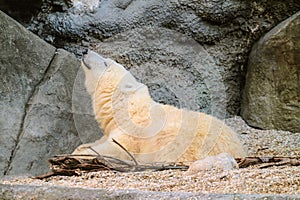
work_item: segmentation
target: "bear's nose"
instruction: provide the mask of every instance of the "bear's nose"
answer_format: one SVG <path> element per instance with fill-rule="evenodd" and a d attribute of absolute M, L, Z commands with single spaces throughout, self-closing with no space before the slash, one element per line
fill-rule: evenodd
<path fill-rule="evenodd" d="M 106 59 L 102 57 L 102 56 L 95 52 L 91 50 L 89 50 L 88 49 L 87 54 L 83 55 L 82 60 L 83 65 L 87 68 L 90 69 L 96 68 L 101 69 L 108 66 L 107 62 L 106 64 Z"/>
<path fill-rule="evenodd" d="M 82 52 L 82 54 L 83 56 L 87 54 L 88 54 L 89 50 L 90 49 L 85 48 L 87 49 L 83 49 Z"/>

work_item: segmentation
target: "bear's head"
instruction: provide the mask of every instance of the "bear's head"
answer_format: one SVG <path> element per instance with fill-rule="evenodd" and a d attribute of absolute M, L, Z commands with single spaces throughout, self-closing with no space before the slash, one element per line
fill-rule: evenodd
<path fill-rule="evenodd" d="M 88 92 L 92 97 L 100 82 L 105 85 L 103 82 L 109 82 L 110 85 L 115 85 L 115 89 L 120 89 L 124 93 L 129 93 L 134 92 L 142 87 L 145 87 L 145 85 L 137 81 L 123 66 L 112 60 L 108 58 L 105 58 L 93 51 L 89 50 L 83 57 L 82 62 L 82 67 L 85 73 L 85 85 Z"/>
<path fill-rule="evenodd" d="M 83 57 L 82 62 L 82 67 L 84 71 L 85 75 L 85 85 L 88 92 L 91 96 L 93 94 L 97 86 L 97 84 L 100 78 L 107 68 L 114 62 L 113 60 L 104 58 L 98 54 L 94 52 L 89 50 Z"/>
<path fill-rule="evenodd" d="M 89 50 L 82 60 L 82 66 L 85 73 L 85 86 L 93 101 L 93 107 L 96 118 L 106 133 L 110 133 L 111 130 L 105 127 L 112 128 L 105 123 L 107 119 L 115 118 L 115 121 L 121 124 L 129 121 L 133 118 L 145 122 L 150 118 L 148 115 L 150 108 L 154 103 L 149 94 L 147 86 L 137 81 L 132 74 L 121 65 L 110 59 L 104 58 L 98 54 Z M 140 118 L 137 113 L 142 116 Z M 136 112 L 137 109 L 140 112 Z M 136 117 L 130 117 L 134 115 Z"/>

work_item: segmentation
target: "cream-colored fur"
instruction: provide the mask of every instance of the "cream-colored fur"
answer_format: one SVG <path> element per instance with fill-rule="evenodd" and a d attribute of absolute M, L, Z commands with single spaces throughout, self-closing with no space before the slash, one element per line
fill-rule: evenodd
<path fill-rule="evenodd" d="M 139 82 L 121 65 L 109 59 L 104 58 L 90 50 L 83 60 L 82 65 L 85 72 L 86 80 L 86 87 L 92 98 L 95 116 L 106 134 L 100 139 L 93 143 L 81 145 L 72 154 L 95 154 L 94 150 L 103 155 L 111 156 L 122 159 L 130 159 L 128 156 L 119 146 L 112 142 L 112 138 L 116 140 L 130 152 L 134 155 L 137 160 L 141 162 L 167 162 L 194 161 L 205 157 L 209 155 L 216 155 L 222 152 L 230 153 L 234 157 L 244 157 L 246 154 L 240 141 L 235 132 L 233 131 L 221 121 L 212 116 L 203 113 L 195 112 L 177 108 L 169 105 L 165 105 L 154 102 L 150 97 L 147 86 Z"/>

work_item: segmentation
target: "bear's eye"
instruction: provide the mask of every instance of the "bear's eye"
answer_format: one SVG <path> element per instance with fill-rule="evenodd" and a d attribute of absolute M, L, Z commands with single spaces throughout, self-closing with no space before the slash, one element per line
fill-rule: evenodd
<path fill-rule="evenodd" d="M 108 66 L 106 62 L 104 60 L 104 65 L 107 67 Z"/>
<path fill-rule="evenodd" d="M 124 86 L 128 89 L 134 88 L 133 87 L 133 85 L 131 84 L 127 84 Z"/>
<path fill-rule="evenodd" d="M 131 93 L 137 90 L 137 87 L 134 87 L 136 86 L 130 83 L 128 83 L 122 86 L 121 87 L 121 91 L 125 93 Z"/>

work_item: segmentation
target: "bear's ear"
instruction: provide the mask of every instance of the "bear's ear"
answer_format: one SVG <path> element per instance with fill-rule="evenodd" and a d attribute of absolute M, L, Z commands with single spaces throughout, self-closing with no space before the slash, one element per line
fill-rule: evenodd
<path fill-rule="evenodd" d="M 137 82 L 135 83 L 137 84 L 129 83 L 125 83 L 125 85 L 121 86 L 121 91 L 125 93 L 129 93 L 134 92 L 140 88 L 141 86 L 142 88 L 142 84 Z"/>
<path fill-rule="evenodd" d="M 119 83 L 119 87 L 121 91 L 121 92 L 126 93 L 130 93 L 134 92 L 140 88 L 144 86 L 144 84 L 137 82 L 135 78 L 129 73 L 127 73 L 121 80 Z"/>

